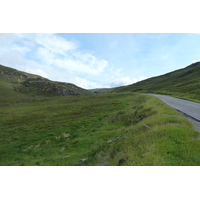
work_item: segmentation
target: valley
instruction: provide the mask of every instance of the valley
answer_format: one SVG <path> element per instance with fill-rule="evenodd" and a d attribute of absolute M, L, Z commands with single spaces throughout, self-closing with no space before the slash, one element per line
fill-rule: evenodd
<path fill-rule="evenodd" d="M 143 93 L 147 93 L 158 94 L 167 95 L 179 98 L 181 98 L 198 102 L 200 102 L 200 78 L 199 80 L 200 74 L 200 62 L 196 62 L 182 69 L 177 70 L 160 76 L 150 78 L 127 86 L 116 87 L 118 88 L 105 89 L 95 90 L 95 91 L 100 93 L 111 92 L 124 92 Z"/>
<path fill-rule="evenodd" d="M 74 85 L 54 82 L 39 76 L 29 74 L 1 66 L 0 75 L 0 144 L 0 165 L 3 166 L 196 166 L 200 165 L 200 147 L 199 132 L 195 130 L 191 123 L 180 113 L 167 105 L 159 99 L 153 96 L 141 94 L 139 93 L 147 93 L 168 94 L 198 101 L 198 80 L 194 81 L 197 77 L 192 76 L 192 72 L 188 72 L 192 68 L 198 76 L 199 64 L 189 66 L 181 71 L 177 71 L 163 76 L 145 80 L 129 86 L 109 89 L 105 91 L 102 88 L 100 93 L 96 90 L 92 92 L 78 87 Z M 183 84 L 188 83 L 183 87 L 178 87 L 182 84 L 177 82 L 178 75 Z M 163 83 L 158 86 L 159 81 Z M 62 91 L 71 91 L 66 93 Z"/>

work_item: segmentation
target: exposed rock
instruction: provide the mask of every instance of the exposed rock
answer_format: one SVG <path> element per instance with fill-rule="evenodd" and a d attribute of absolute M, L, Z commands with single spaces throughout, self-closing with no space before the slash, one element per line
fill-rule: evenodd
<path fill-rule="evenodd" d="M 61 96 L 74 95 L 80 95 L 82 91 L 83 93 L 84 91 L 84 89 L 80 88 L 79 87 L 72 84 L 68 84 L 59 82 L 54 82 L 46 79 L 40 78 L 32 78 L 22 82 L 22 84 L 23 86 L 31 88 L 31 90 L 39 91 L 40 92 L 55 95 Z"/>
<path fill-rule="evenodd" d="M 52 81 L 37 75 L 27 73 L 14 69 L 0 65 L 0 74 L 5 82 L 11 84 L 14 90 L 18 92 L 27 93 L 32 93 L 41 95 L 56 96 L 80 95 L 91 94 L 93 93 L 89 91 L 70 83 L 66 83 L 56 81 Z"/>
<path fill-rule="evenodd" d="M 116 138 L 112 140 L 109 140 L 108 143 L 115 142 L 119 140 L 129 133 L 131 131 L 129 131 Z"/>
<path fill-rule="evenodd" d="M 146 128 L 151 129 L 150 127 L 144 124 L 142 125 Z"/>
<path fill-rule="evenodd" d="M 64 159 L 71 156 L 72 155 L 67 155 L 63 157 L 61 158 Z"/>
<path fill-rule="evenodd" d="M 119 137 L 118 137 L 112 140 L 109 140 L 108 143 L 116 142 L 117 141 L 121 139 L 122 137 L 123 136 Z"/>
<path fill-rule="evenodd" d="M 143 120 L 146 116 L 147 115 L 140 115 L 138 120 L 135 122 L 137 123 Z"/>
<path fill-rule="evenodd" d="M 80 163 L 81 163 L 87 160 L 87 158 L 82 158 L 84 159 L 80 159 L 79 162 Z"/>
<path fill-rule="evenodd" d="M 112 141 L 117 141 L 123 137 L 117 137 L 117 138 Z"/>

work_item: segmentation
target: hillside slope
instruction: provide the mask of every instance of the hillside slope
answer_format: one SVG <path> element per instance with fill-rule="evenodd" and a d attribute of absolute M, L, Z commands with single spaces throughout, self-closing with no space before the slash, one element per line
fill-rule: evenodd
<path fill-rule="evenodd" d="M 0 95 L 9 96 L 21 95 L 26 94 L 35 94 L 51 96 L 62 96 L 73 95 L 77 95 L 92 94 L 89 91 L 79 87 L 73 84 L 60 82 L 51 81 L 47 79 L 40 76 L 27 73 L 20 71 L 7 67 L 0 65 Z"/>
<path fill-rule="evenodd" d="M 174 95 L 180 97 L 187 97 L 187 98 L 199 100 L 200 98 L 200 62 L 197 62 L 190 65 L 185 68 L 168 73 L 160 76 L 147 79 L 128 86 L 120 87 L 114 89 L 113 91 L 116 92 L 128 92 L 126 91 L 145 93 L 152 93 L 163 94 Z"/>

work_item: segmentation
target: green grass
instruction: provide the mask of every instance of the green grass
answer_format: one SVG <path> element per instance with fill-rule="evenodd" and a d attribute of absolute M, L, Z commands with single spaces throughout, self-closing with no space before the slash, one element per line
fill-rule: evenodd
<path fill-rule="evenodd" d="M 14 98 L 2 97 L 0 101 L 0 165 L 7 166 L 27 165 L 30 166 L 41 165 L 50 166 L 111 165 L 158 165 L 200 165 L 200 140 L 196 139 L 199 135 L 192 126 L 182 115 L 166 105 L 157 98 L 147 95 L 143 95 L 128 93 L 120 93 L 116 94 L 91 95 L 81 96 L 53 97 L 43 97 L 17 96 Z M 84 158 L 87 159 L 83 162 L 79 161 Z M 65 156 L 69 157 L 63 158 Z"/>
<path fill-rule="evenodd" d="M 196 139 L 199 134 L 193 128 L 189 122 L 178 113 L 164 104 L 159 100 L 153 97 L 150 97 L 143 102 L 136 110 L 128 110 L 122 114 L 121 112 L 116 116 L 111 116 L 107 119 L 119 118 L 126 118 L 128 117 L 129 124 L 125 123 L 123 127 L 121 126 L 115 131 L 120 133 L 121 137 L 118 141 L 109 140 L 107 145 L 104 144 L 104 150 L 98 150 L 97 157 L 98 157 L 97 161 L 98 165 L 114 165 L 149 166 L 165 166 L 196 165 L 200 165 L 200 151 L 199 147 L 200 141 Z M 137 119 L 142 115 L 148 116 L 136 124 Z M 117 120 L 112 123 L 117 123 Z M 120 115 L 124 115 L 124 117 Z M 112 132 L 111 128 L 110 132 Z"/>
<path fill-rule="evenodd" d="M 112 112 L 118 109 L 121 109 L 127 105 L 127 95 L 107 95 L 100 98 L 96 96 L 75 96 L 51 98 L 36 98 L 16 99 L 12 99 L 9 104 L 5 104 L 5 100 L 3 98 L 0 117 L 1 123 L 0 127 L 1 133 L 1 157 L 0 163 L 3 165 L 35 165 L 36 162 L 42 165 L 76 165 L 79 160 L 88 153 L 90 144 L 92 143 L 91 139 L 96 141 L 97 137 L 92 136 L 95 131 L 101 126 L 102 120 L 104 118 Z M 72 156 L 66 160 L 60 159 L 66 154 Z M 70 137 L 64 137 L 63 135 L 70 133 Z"/>

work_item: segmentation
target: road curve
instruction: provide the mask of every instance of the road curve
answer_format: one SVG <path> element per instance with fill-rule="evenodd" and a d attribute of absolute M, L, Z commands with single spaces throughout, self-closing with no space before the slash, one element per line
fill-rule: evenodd
<path fill-rule="evenodd" d="M 177 110 L 185 114 L 199 122 L 200 122 L 200 103 L 197 103 L 186 100 L 176 98 L 168 96 L 163 95 L 149 94 L 156 97 L 160 99 L 168 105 Z"/>

